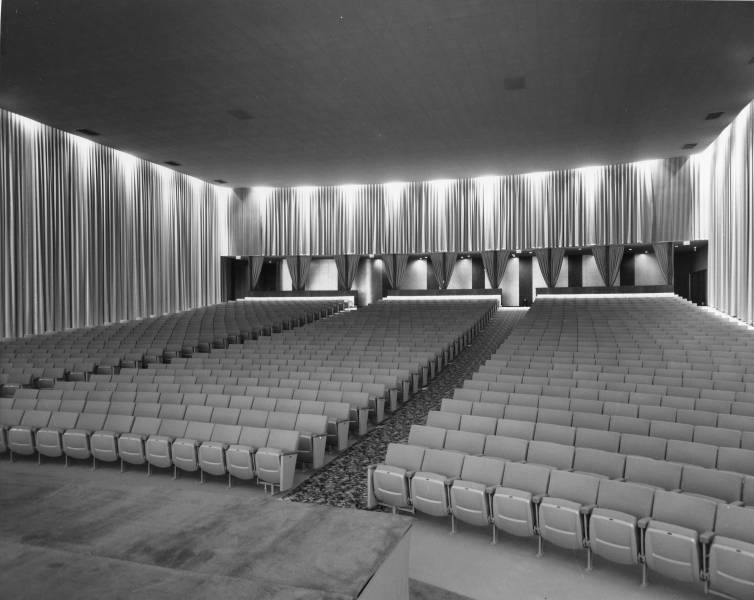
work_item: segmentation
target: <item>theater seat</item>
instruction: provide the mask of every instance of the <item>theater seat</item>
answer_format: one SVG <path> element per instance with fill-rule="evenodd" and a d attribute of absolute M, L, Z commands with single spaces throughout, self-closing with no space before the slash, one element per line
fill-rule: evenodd
<path fill-rule="evenodd" d="M 409 433 L 408 444 L 428 448 L 442 449 L 444 445 L 446 434 L 446 430 L 440 427 L 416 425 L 412 425 Z"/>
<path fill-rule="evenodd" d="M 727 505 L 718 505 L 714 536 L 711 541 L 706 558 L 706 570 L 707 575 L 705 591 L 731 598 L 754 598 L 754 509 Z"/>
<path fill-rule="evenodd" d="M 622 564 L 638 564 L 640 560 L 640 532 L 638 526 L 639 519 L 649 517 L 653 507 L 654 492 L 651 488 L 627 482 L 603 480 L 600 485 L 596 506 L 592 512 L 589 522 L 588 555 L 587 568 L 591 568 L 591 554 L 594 553 L 611 561 Z"/>
<path fill-rule="evenodd" d="M 57 458 L 63 455 L 62 436 L 65 431 L 74 428 L 79 415 L 80 414 L 71 412 L 52 412 L 47 426 L 38 429 L 35 436 L 35 445 L 38 455 L 38 461 L 41 462 L 41 456 L 47 456 L 53 458 Z"/>
<path fill-rule="evenodd" d="M 94 432 L 102 429 L 106 418 L 106 414 L 90 413 L 81 413 L 77 420 L 75 428 L 66 430 L 62 435 L 63 449 L 66 460 L 66 467 L 69 463 L 69 458 L 84 460 L 91 457 L 91 449 L 90 442 L 91 436 Z"/>
<path fill-rule="evenodd" d="M 172 444 L 172 460 L 174 468 L 174 478 L 178 473 L 178 469 L 183 471 L 192 472 L 199 469 L 199 462 L 198 449 L 201 443 L 210 440 L 215 425 L 211 423 L 196 421 L 190 421 L 187 427 L 185 437 L 174 440 Z"/>
<path fill-rule="evenodd" d="M 390 506 L 394 511 L 399 510 L 408 510 L 413 512 L 410 502 L 410 479 L 421 467 L 426 448 L 405 444 L 390 443 L 388 447 L 384 463 L 368 467 L 368 495 L 367 508 L 373 508 L 379 505 Z"/>
<path fill-rule="evenodd" d="M 298 414 L 295 423 L 295 429 L 299 434 L 298 456 L 301 461 L 312 465 L 312 469 L 319 469 L 324 465 L 325 449 L 327 438 L 327 418 L 323 415 Z"/>
<path fill-rule="evenodd" d="M 121 469 L 122 471 L 125 463 L 139 465 L 146 463 L 145 444 L 148 437 L 157 433 L 160 426 L 160 419 L 152 417 L 144 417 L 136 416 L 130 432 L 119 436 L 118 441 L 118 453 L 121 460 Z"/>
<path fill-rule="evenodd" d="M 484 455 L 487 456 L 513 462 L 521 462 L 525 461 L 529 442 L 526 440 L 497 435 L 490 435 L 485 438 Z"/>
<path fill-rule="evenodd" d="M 23 416 L 19 425 L 10 427 L 7 433 L 7 443 L 11 460 L 13 460 L 13 454 L 33 455 L 35 451 L 35 434 L 40 428 L 47 427 L 51 417 L 50 411 L 34 410 L 29 410 L 24 412 Z"/>
<path fill-rule="evenodd" d="M 92 468 L 96 468 L 96 463 L 97 459 L 108 462 L 114 462 L 118 460 L 117 441 L 120 435 L 126 433 L 130 432 L 134 420 L 133 416 L 110 414 L 105 421 L 102 430 L 96 431 L 91 435 Z"/>
<path fill-rule="evenodd" d="M 497 459 L 488 457 L 466 456 L 463 463 L 463 467 L 459 478 L 454 481 L 450 489 L 450 495 L 452 526 L 454 532 L 457 520 L 477 526 L 488 526 L 491 522 L 491 497 L 497 486 L 501 485 L 506 462 Z"/>
<path fill-rule="evenodd" d="M 465 455 L 460 452 L 434 449 L 427 449 L 424 455 L 421 470 L 415 473 L 410 482 L 411 502 L 415 510 L 434 516 L 448 516 L 450 507 L 449 496 L 449 489 L 455 479 L 460 476 L 463 465 Z"/>
<path fill-rule="evenodd" d="M 276 485 L 282 492 L 293 486 L 299 441 L 299 432 L 293 431 L 271 429 L 267 447 L 260 448 L 256 453 L 255 458 L 257 480 L 273 493 Z"/>
<path fill-rule="evenodd" d="M 640 519 L 639 527 L 644 530 L 643 541 L 643 554 L 645 559 L 643 566 L 643 582 L 646 584 L 648 570 L 656 571 L 674 579 L 690 582 L 700 581 L 702 574 L 702 552 L 700 536 L 707 537 L 714 528 L 717 503 L 706 499 L 668 491 L 657 491 L 655 497 L 651 518 Z"/>
<path fill-rule="evenodd" d="M 534 535 L 537 527 L 535 505 L 547 491 L 551 470 L 543 466 L 517 463 L 508 463 L 505 469 L 502 484 L 496 488 L 492 499 L 493 539 L 495 544 L 498 529 L 514 535 L 525 537 Z"/>
<path fill-rule="evenodd" d="M 185 438 L 188 421 L 173 419 L 162 419 L 157 433 L 148 437 L 145 443 L 145 454 L 147 465 L 147 472 L 149 476 L 153 467 L 164 468 L 162 469 L 173 467 L 171 448 L 174 439 Z"/>
<path fill-rule="evenodd" d="M 225 475 L 227 473 L 225 452 L 230 445 L 237 444 L 241 433 L 241 427 L 237 425 L 219 424 L 215 424 L 210 439 L 202 442 L 198 449 L 198 457 L 200 472 L 200 481 L 204 483 L 204 474 L 207 473 L 217 476 Z M 230 479 L 228 484 L 230 488 Z"/>
<path fill-rule="evenodd" d="M 270 432 L 268 428 L 248 427 L 242 427 L 240 436 L 237 444 L 230 445 L 226 451 L 226 462 L 228 473 L 228 482 L 229 488 L 232 484 L 232 478 L 235 477 L 244 480 L 251 480 L 255 475 L 254 455 L 258 449 L 267 446 Z"/>
<path fill-rule="evenodd" d="M 573 550 L 586 548 L 587 520 L 596 503 L 600 482 L 599 478 L 589 475 L 557 470 L 551 473 L 546 495 L 539 504 L 538 511 L 539 553 L 542 554 L 542 539 L 562 547 Z"/>

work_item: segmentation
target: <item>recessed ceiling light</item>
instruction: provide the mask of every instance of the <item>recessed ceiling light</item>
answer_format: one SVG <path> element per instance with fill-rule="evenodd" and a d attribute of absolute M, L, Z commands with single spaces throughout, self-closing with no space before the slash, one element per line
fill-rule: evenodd
<path fill-rule="evenodd" d="M 90 136 L 99 136 L 100 134 L 99 132 L 86 128 L 77 128 L 79 129 L 75 129 L 75 132 Z"/>
<path fill-rule="evenodd" d="M 705 118 L 705 120 L 713 120 L 718 118 L 724 114 L 723 112 L 709 112 Z"/>
<path fill-rule="evenodd" d="M 525 76 L 517 76 L 513 77 L 508 77 L 504 78 L 504 87 L 506 90 L 513 91 L 519 90 L 526 89 L 526 80 Z"/>
<path fill-rule="evenodd" d="M 227 184 L 227 181 L 220 179 L 215 179 L 214 182 L 220 184 Z"/>
<path fill-rule="evenodd" d="M 243 109 L 229 109 L 227 113 L 239 120 L 250 120 L 254 118 L 250 113 Z"/>
<path fill-rule="evenodd" d="M 182 164 L 172 160 L 167 160 L 169 161 L 165 161 L 164 164 L 172 166 L 180 166 L 180 164 Z"/>
<path fill-rule="evenodd" d="M 695 148 L 697 145 L 697 143 L 687 143 L 682 146 L 682 149 L 687 150 Z"/>

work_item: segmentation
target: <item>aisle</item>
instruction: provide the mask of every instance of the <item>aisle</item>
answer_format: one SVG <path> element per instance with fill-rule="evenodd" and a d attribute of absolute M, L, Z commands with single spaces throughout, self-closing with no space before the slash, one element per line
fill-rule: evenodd
<path fill-rule="evenodd" d="M 287 495 L 287 499 L 299 502 L 310 502 L 341 507 L 366 508 L 366 470 L 368 465 L 378 463 L 384 458 L 388 443 L 406 441 L 412 424 L 425 422 L 428 411 L 438 409 L 443 398 L 450 397 L 453 389 L 459 386 L 476 371 L 481 363 L 488 359 L 505 339 L 528 309 L 505 308 L 498 311 L 479 336 L 425 388 L 413 396 L 411 400 L 349 448 Z"/>

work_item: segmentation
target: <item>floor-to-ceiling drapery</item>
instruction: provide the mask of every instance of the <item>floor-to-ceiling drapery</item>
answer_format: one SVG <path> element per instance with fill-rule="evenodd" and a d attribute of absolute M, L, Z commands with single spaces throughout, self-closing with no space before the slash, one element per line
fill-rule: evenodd
<path fill-rule="evenodd" d="M 659 267 L 667 284 L 672 285 L 674 281 L 674 248 L 672 242 L 662 242 L 653 244 L 653 250 Z"/>
<path fill-rule="evenodd" d="M 220 301 L 219 255 L 226 253 L 227 219 L 225 213 L 228 194 L 220 188 L 0 109 L 0 337 L 10 337 L 136 318 L 197 307 Z"/>
<path fill-rule="evenodd" d="M 355 186 L 237 189 L 232 197 L 228 215 L 230 253 L 241 255 L 269 255 L 308 254 L 313 255 L 454 252 L 474 252 L 504 248 L 532 248 L 631 243 L 703 238 L 705 223 L 694 206 L 695 173 L 687 157 L 544 173 L 454 180 Z"/>
<path fill-rule="evenodd" d="M 754 103 L 750 103 L 706 150 L 695 157 L 699 167 L 701 195 L 699 200 L 700 212 L 707 215 L 710 222 L 708 272 L 708 302 L 711 306 L 754 325 Z"/>

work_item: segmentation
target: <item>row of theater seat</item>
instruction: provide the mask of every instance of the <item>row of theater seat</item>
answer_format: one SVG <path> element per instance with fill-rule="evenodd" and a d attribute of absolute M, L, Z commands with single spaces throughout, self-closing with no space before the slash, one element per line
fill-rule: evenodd
<path fill-rule="evenodd" d="M 254 478 L 274 490 L 275 486 L 283 490 L 292 487 L 297 457 L 314 464 L 323 453 L 326 433 L 323 429 L 322 417 L 315 415 L 299 415 L 300 426 L 320 431 L 305 433 L 295 431 L 174 419 L 164 419 L 110 414 L 27 411 L 21 417 L 18 424 L 4 428 L 0 450 L 20 454 L 52 457 L 65 456 L 67 466 L 70 458 L 81 460 L 92 459 L 92 468 L 96 467 L 97 460 L 109 462 L 120 461 L 122 471 L 125 464 L 142 465 L 146 463 L 150 474 L 152 467 L 173 468 L 174 478 L 179 471 L 200 471 L 203 482 L 205 473 L 219 476 L 227 474 L 229 487 L 233 477 L 249 480 Z"/>
<path fill-rule="evenodd" d="M 85 406 L 81 401 L 63 401 L 59 410 L 48 410 L 48 401 L 41 400 L 35 407 L 26 410 L 16 409 L 0 409 L 0 425 L 4 431 L 20 426 L 33 429 L 47 426 L 52 423 L 59 427 L 59 422 L 69 422 L 70 415 L 78 414 L 77 428 L 92 431 L 103 427 L 110 416 L 117 417 L 113 422 L 118 424 L 118 432 L 123 434 L 122 428 L 134 423 L 133 418 L 145 417 L 210 423 L 220 425 L 236 425 L 296 431 L 303 437 L 309 437 L 314 434 L 323 435 L 337 449 L 344 449 L 348 444 L 349 411 L 348 406 L 341 403 L 333 403 L 328 414 L 305 412 L 277 412 L 273 410 L 226 408 L 194 405 L 119 402 L 115 403 L 88 401 Z M 324 444 L 316 453 L 313 461 L 315 469 L 323 465 L 325 448 Z"/>
<path fill-rule="evenodd" d="M 573 550 L 587 549 L 587 567 L 591 570 L 592 554 L 623 564 L 641 564 L 644 584 L 648 569 L 690 582 L 704 581 L 705 590 L 742 599 L 751 598 L 754 591 L 754 508 L 723 504 L 693 495 L 661 490 L 631 482 L 598 478 L 591 475 L 547 468 L 539 465 L 502 461 L 498 459 L 402 444 L 389 444 L 385 464 L 371 466 L 368 472 L 368 505 L 373 507 L 379 504 L 439 516 L 451 515 L 452 530 L 457 520 L 477 526 L 491 526 L 495 543 L 498 530 L 517 536 L 537 536 L 541 555 L 544 541 Z"/>
<path fill-rule="evenodd" d="M 675 422 L 659 419 L 638 418 L 619 414 L 605 414 L 514 405 L 444 399 L 441 405 L 441 411 L 463 415 L 472 415 L 479 423 L 479 427 L 491 427 L 496 418 L 517 422 L 530 422 L 545 423 L 555 427 L 560 427 L 564 436 L 570 436 L 570 432 L 577 427 L 582 427 L 655 438 L 672 439 L 683 441 L 754 450 L 754 430 L 751 426 L 751 417 L 728 415 L 731 427 L 722 427 L 723 419 L 718 420 L 718 426 L 696 425 Z"/>
<path fill-rule="evenodd" d="M 639 416 L 639 410 L 657 414 L 682 414 L 689 424 L 700 424 L 715 425 L 720 415 L 730 414 L 744 416 L 754 416 L 754 402 L 748 401 L 729 402 L 711 398 L 690 398 L 640 392 L 629 392 L 599 391 L 581 388 L 573 388 L 564 392 L 552 387 L 544 389 L 542 395 L 517 391 L 507 391 L 479 386 L 472 380 L 466 380 L 461 388 L 454 392 L 465 400 L 489 402 L 554 409 L 611 414 L 620 414 L 624 416 Z M 511 384 L 498 384 L 502 387 L 507 387 Z M 498 385 L 493 383 L 489 387 Z"/>
<path fill-rule="evenodd" d="M 669 490 L 683 490 L 690 493 L 701 494 L 718 501 L 754 504 L 754 476 L 747 475 L 739 469 L 723 470 L 703 467 L 682 461 L 672 462 L 667 460 L 649 458 L 644 455 L 594 448 L 590 445 L 572 445 L 538 439 L 528 440 L 499 434 L 484 434 L 459 430 L 446 430 L 437 427 L 413 425 L 407 442 L 412 445 L 435 449 L 445 449 L 473 455 L 483 455 L 507 461 L 533 463 L 564 470 L 576 470 L 600 477 L 624 479 Z M 732 451 L 726 459 L 734 467 L 742 462 Z M 591 438 L 587 435 L 580 440 L 589 443 Z"/>
<path fill-rule="evenodd" d="M 346 306 L 343 302 L 303 300 L 293 300 L 286 302 L 232 302 L 159 317 L 80 330 L 76 330 L 18 339 L 2 343 L 0 355 L 0 385 L 14 387 L 34 384 L 43 387 L 51 387 L 58 378 L 82 379 L 100 367 L 111 370 L 122 365 L 140 366 L 145 362 L 158 362 L 182 355 L 190 355 L 197 351 L 205 352 L 266 333 L 315 320 L 341 310 Z M 219 323 L 214 315 L 221 315 Z"/>
<path fill-rule="evenodd" d="M 430 411 L 426 426 L 416 426 L 431 429 L 464 431 L 481 435 L 501 435 L 511 438 L 555 443 L 567 446 L 584 447 L 614 453 L 641 456 L 654 459 L 732 471 L 754 476 L 754 449 L 738 448 L 678 440 L 671 440 L 583 427 L 568 427 L 540 422 L 503 419 L 437 411 Z"/>

